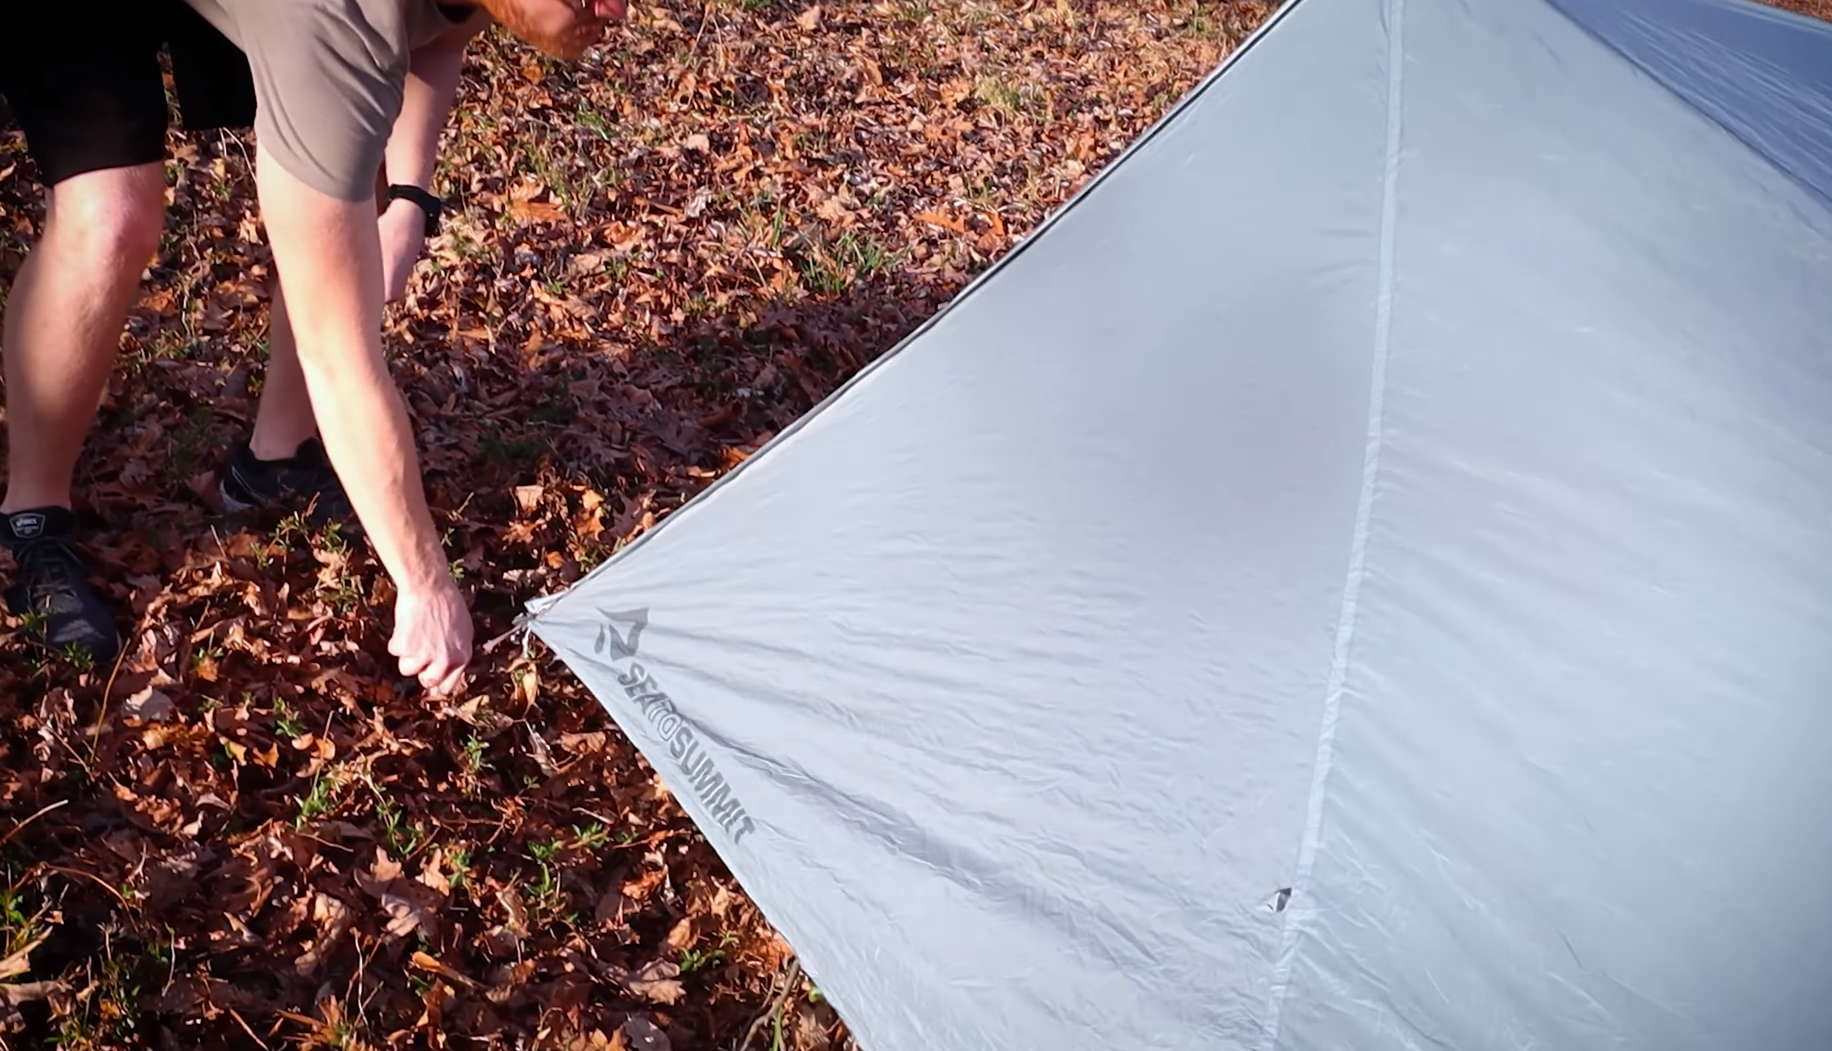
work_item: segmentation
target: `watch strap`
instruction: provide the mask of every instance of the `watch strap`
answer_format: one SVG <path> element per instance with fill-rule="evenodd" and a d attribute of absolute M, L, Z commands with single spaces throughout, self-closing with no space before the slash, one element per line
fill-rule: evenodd
<path fill-rule="evenodd" d="M 409 200 L 421 208 L 426 214 L 425 235 L 432 238 L 437 232 L 444 205 L 440 198 L 419 187 L 406 184 L 390 184 L 387 189 L 387 199 L 391 202 L 397 199 Z"/>

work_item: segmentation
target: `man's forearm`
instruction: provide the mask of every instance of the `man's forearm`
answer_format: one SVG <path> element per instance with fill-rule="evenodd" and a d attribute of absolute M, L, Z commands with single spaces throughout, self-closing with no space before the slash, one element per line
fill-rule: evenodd
<path fill-rule="evenodd" d="M 413 53 L 404 88 L 402 106 L 394 124 L 386 152 L 386 174 L 388 182 L 429 188 L 437 161 L 438 144 L 450 114 L 461 77 L 464 49 L 469 40 L 491 22 L 488 15 L 481 13 Z"/>
<path fill-rule="evenodd" d="M 381 351 L 382 263 L 372 204 L 334 200 L 306 187 L 257 146 L 257 188 L 306 383 L 326 451 L 382 561 L 402 592 L 420 593 L 450 581 L 450 570 L 426 505 L 413 436 L 404 403 L 387 370 Z"/>

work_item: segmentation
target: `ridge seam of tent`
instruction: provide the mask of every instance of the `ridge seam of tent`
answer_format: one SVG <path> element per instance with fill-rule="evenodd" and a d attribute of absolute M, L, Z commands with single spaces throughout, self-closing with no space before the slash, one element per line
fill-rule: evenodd
<path fill-rule="evenodd" d="M 1168 111 L 1097 172 L 1095 176 L 1005 253 L 902 339 L 866 365 L 751 454 L 649 530 L 637 536 L 562 591 L 532 598 L 523 604 L 524 616 L 518 619 L 518 630 L 530 626 L 573 590 L 615 566 L 663 528 L 704 503 L 743 472 L 792 437 L 850 391 L 921 338 L 1025 252 L 1137 153 L 1147 146 L 1197 102 L 1239 61 L 1304 0 L 1279 0 L 1274 11 Z"/>
<path fill-rule="evenodd" d="M 1321 838 L 1327 783 L 1333 766 L 1334 744 L 1359 608 L 1359 591 L 1366 574 L 1366 558 L 1384 434 L 1384 400 L 1391 331 L 1397 210 L 1397 186 L 1401 147 L 1405 0 L 1388 0 L 1388 72 L 1387 119 L 1367 432 L 1360 492 L 1325 698 L 1305 822 L 1273 979 L 1265 1051 L 1276 1048 L 1295 959 L 1299 929 L 1309 907 L 1308 894 Z"/>

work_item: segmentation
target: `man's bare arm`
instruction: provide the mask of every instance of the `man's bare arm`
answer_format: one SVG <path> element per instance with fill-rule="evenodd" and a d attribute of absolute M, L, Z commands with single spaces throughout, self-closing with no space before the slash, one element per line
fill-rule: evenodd
<path fill-rule="evenodd" d="M 493 22 L 489 14 L 480 10 L 464 23 L 460 23 L 412 53 L 400 111 L 394 123 L 386 152 L 386 174 L 389 182 L 429 188 L 436 167 L 438 142 L 448 121 L 460 81 L 464 51 L 470 40 Z"/>
<path fill-rule="evenodd" d="M 381 250 L 372 201 L 341 201 L 310 188 L 258 146 L 256 179 L 259 201 L 292 324 L 299 357 L 324 446 L 377 553 L 398 588 L 395 649 L 405 674 L 418 675 L 429 688 L 442 691 L 455 684 L 471 654 L 471 621 L 454 584 L 425 499 L 415 445 L 404 402 L 387 369 L 380 347 L 383 289 Z"/>
<path fill-rule="evenodd" d="M 379 222 L 382 245 L 386 301 L 399 300 L 424 249 L 426 219 L 415 202 L 403 199 L 389 201 L 381 197 L 389 184 L 404 184 L 431 191 L 439 141 L 450 115 L 460 79 L 464 49 L 471 38 L 492 22 L 487 14 L 481 12 L 412 52 L 400 108 L 387 143 L 383 168 L 377 174 L 378 201 L 383 207 Z"/>

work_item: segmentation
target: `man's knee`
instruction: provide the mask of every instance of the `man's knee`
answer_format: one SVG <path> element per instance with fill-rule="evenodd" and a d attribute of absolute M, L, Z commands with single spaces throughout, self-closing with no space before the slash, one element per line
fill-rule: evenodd
<path fill-rule="evenodd" d="M 136 278 L 157 252 L 164 221 L 164 174 L 159 163 L 84 173 L 59 183 L 53 190 L 45 237 L 58 239 L 61 245 L 97 266 L 108 266 Z"/>

